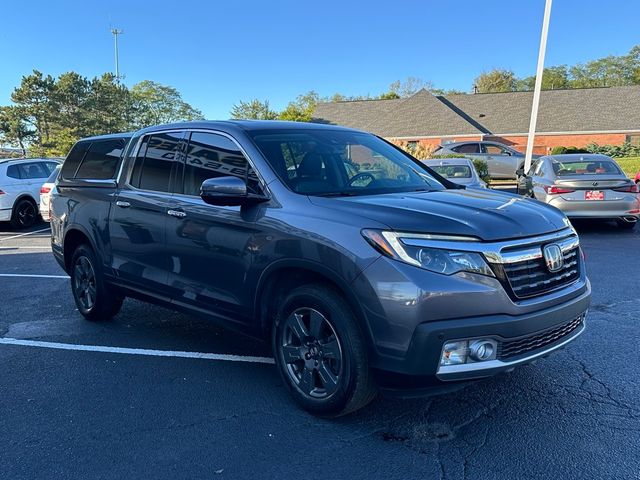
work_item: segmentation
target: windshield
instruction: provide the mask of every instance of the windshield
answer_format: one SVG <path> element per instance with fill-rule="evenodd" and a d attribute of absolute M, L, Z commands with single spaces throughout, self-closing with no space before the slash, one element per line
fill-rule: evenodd
<path fill-rule="evenodd" d="M 325 196 L 371 195 L 397 192 L 441 190 L 445 188 L 422 167 L 407 156 L 382 140 L 370 134 L 335 130 L 288 130 L 281 130 L 249 132 L 255 143 L 284 183 L 295 192 L 306 195 Z"/>
<path fill-rule="evenodd" d="M 579 160 L 562 162 L 557 160 L 553 161 L 553 168 L 557 176 L 590 175 L 622 174 L 622 172 L 613 161 L 596 159 L 598 160 L 586 160 L 583 159 Z"/>
<path fill-rule="evenodd" d="M 439 165 L 437 166 L 431 166 L 430 168 L 442 176 L 449 179 L 472 178 L 472 173 L 470 167 L 465 165 Z"/>

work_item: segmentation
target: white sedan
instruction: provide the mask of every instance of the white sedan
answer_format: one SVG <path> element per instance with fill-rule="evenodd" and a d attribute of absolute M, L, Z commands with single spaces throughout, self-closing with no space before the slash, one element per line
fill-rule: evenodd
<path fill-rule="evenodd" d="M 58 165 L 55 169 L 50 175 L 40 189 L 40 202 L 39 209 L 41 217 L 44 221 L 49 222 L 50 220 L 49 204 L 50 202 L 51 190 L 55 187 L 55 183 L 59 174 L 62 165 Z"/>
<path fill-rule="evenodd" d="M 440 175 L 455 183 L 463 185 L 468 188 L 487 188 L 487 184 L 480 178 L 474 166 L 472 161 L 466 158 L 445 158 L 441 159 L 431 159 L 423 161 L 426 165 Z"/>

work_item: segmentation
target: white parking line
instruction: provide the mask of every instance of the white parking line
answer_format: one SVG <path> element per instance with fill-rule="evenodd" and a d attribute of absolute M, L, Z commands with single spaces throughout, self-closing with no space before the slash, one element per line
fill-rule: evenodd
<path fill-rule="evenodd" d="M 123 354 L 162 357 L 167 357 L 190 358 L 223 361 L 252 363 L 269 364 L 274 364 L 274 359 L 266 357 L 256 357 L 209 353 L 180 351 L 173 351 L 129 348 L 102 346 L 71 344 L 17 339 L 11 338 L 0 338 L 0 344 L 64 350 L 82 351 Z"/>
<path fill-rule="evenodd" d="M 50 245 L 47 245 L 43 246 L 2 246 L 0 247 L 0 251 L 17 250 L 21 250 L 25 249 L 30 250 L 34 250 L 51 251 L 51 247 Z"/>
<path fill-rule="evenodd" d="M 49 278 L 64 279 L 68 279 L 71 277 L 64 275 L 52 275 L 32 274 L 0 274 L 0 277 L 9 277 L 32 278 Z"/>
<path fill-rule="evenodd" d="M 18 238 L 36 233 L 38 233 L 50 230 L 50 227 L 46 227 L 46 228 L 39 230 L 34 231 L 20 234 L 8 237 L 0 237 L 0 241 L 4 241 L 13 239 Z"/>

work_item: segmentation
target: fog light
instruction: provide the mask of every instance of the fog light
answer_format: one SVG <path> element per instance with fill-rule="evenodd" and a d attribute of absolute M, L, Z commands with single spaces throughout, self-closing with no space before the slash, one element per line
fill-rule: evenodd
<path fill-rule="evenodd" d="M 477 361 L 484 361 L 494 359 L 496 355 L 496 342 L 492 340 L 484 339 L 476 340 L 470 342 L 469 347 L 469 356 L 472 360 Z"/>
<path fill-rule="evenodd" d="M 468 351 L 468 341 L 457 341 L 455 342 L 448 342 L 444 345 L 441 358 L 440 365 L 456 365 L 465 363 Z"/>

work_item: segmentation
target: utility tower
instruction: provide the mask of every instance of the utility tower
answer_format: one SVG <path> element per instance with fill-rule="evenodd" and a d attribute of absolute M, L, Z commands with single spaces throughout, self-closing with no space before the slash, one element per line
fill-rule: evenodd
<path fill-rule="evenodd" d="M 121 77 L 119 70 L 119 63 L 118 40 L 118 36 L 124 33 L 123 31 L 116 28 L 112 28 L 111 31 L 114 37 L 115 60 L 115 77 L 117 82 L 120 82 Z"/>

